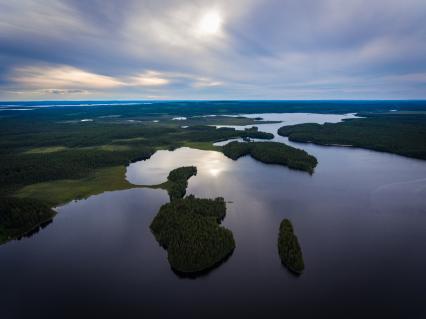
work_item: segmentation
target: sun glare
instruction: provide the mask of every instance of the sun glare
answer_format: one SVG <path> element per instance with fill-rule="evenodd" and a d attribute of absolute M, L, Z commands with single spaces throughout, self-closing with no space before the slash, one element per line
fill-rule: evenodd
<path fill-rule="evenodd" d="M 202 16 L 199 22 L 198 28 L 198 32 L 201 34 L 208 35 L 214 35 L 219 33 L 221 29 L 222 23 L 223 21 L 221 15 L 216 11 L 211 11 L 209 12 L 208 12 Z"/>
<path fill-rule="evenodd" d="M 221 173 L 221 170 L 217 168 L 212 168 L 208 170 L 211 176 L 216 177 Z"/>

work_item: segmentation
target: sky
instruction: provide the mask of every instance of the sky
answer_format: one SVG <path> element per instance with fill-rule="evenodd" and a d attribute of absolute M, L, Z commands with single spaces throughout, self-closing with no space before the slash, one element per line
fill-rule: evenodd
<path fill-rule="evenodd" d="M 426 0 L 188 0 L 0 0 L 0 100 L 58 100 L 213 99 L 426 99 Z"/>

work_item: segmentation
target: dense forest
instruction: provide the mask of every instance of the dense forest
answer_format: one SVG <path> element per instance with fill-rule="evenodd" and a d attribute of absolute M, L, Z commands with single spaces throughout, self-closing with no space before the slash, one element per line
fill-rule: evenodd
<path fill-rule="evenodd" d="M 315 157 L 302 150 L 291 147 L 282 143 L 274 142 L 255 142 L 243 143 L 234 141 L 223 146 L 223 153 L 228 157 L 234 160 L 246 155 L 250 155 L 255 159 L 264 163 L 271 164 L 277 164 L 287 166 L 290 168 L 306 171 L 312 174 L 317 164 L 317 161 Z"/>
<path fill-rule="evenodd" d="M 193 166 L 189 166 L 187 167 L 182 167 L 172 170 L 169 174 L 167 178 L 168 181 L 166 185 L 170 199 L 170 201 L 183 198 L 185 196 L 189 178 L 197 174 L 197 168 Z"/>
<path fill-rule="evenodd" d="M 302 252 L 297 236 L 294 233 L 293 227 L 291 223 L 288 219 L 284 219 L 280 224 L 278 240 L 278 250 L 282 263 L 291 271 L 297 274 L 301 274 L 304 269 L 304 264 Z"/>
<path fill-rule="evenodd" d="M 281 127 L 278 132 L 281 136 L 288 136 L 291 141 L 300 142 L 308 142 L 323 145 L 341 145 L 357 147 L 392 153 L 415 158 L 426 159 L 426 115 L 420 114 L 413 115 L 407 114 L 398 114 L 374 115 L 370 114 L 365 118 L 348 120 L 335 124 L 327 123 L 323 125 L 315 124 L 302 124 L 298 125 Z"/>
<path fill-rule="evenodd" d="M 186 192 L 187 180 L 198 172 L 195 166 L 176 168 L 170 172 L 166 183 L 170 198 L 170 202 L 162 206 L 150 226 L 152 231 L 160 245 L 167 249 L 169 263 L 174 270 L 183 273 L 195 273 L 212 268 L 232 253 L 235 246 L 232 232 L 219 225 L 226 215 L 226 205 L 223 198 L 209 199 L 202 199 L 196 198 L 192 195 L 183 198 Z"/>
<path fill-rule="evenodd" d="M 225 215 L 226 210 L 226 206 L 223 198 L 209 199 L 199 199 L 191 195 L 182 199 L 177 199 L 162 206 L 159 212 L 150 226 L 157 240 L 168 252 L 168 259 L 171 266 L 174 270 L 184 273 L 195 273 L 207 270 L 218 264 L 232 253 L 235 247 L 235 243 L 232 232 L 219 224 Z"/>
<path fill-rule="evenodd" d="M 0 244 L 23 235 L 29 232 L 37 227 L 41 224 L 46 222 L 52 219 L 56 213 L 47 205 L 39 201 L 30 199 L 8 198 L 2 198 L 0 201 Z"/>

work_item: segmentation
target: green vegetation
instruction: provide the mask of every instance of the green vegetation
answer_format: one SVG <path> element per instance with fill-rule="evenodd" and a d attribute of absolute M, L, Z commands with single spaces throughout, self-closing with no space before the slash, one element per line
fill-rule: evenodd
<path fill-rule="evenodd" d="M 167 189 L 170 197 L 170 202 L 162 206 L 152 222 L 150 227 L 160 245 L 167 249 L 169 262 L 173 269 L 182 273 L 195 273 L 212 268 L 232 253 L 235 246 L 232 232 L 219 225 L 226 215 L 226 205 L 223 198 L 209 199 L 202 199 L 196 198 L 192 195 L 183 198 L 186 192 L 187 182 L 190 177 L 196 175 L 197 171 L 195 166 L 176 168 L 169 173 L 167 182 L 156 186 Z"/>
<path fill-rule="evenodd" d="M 42 147 L 30 149 L 24 153 L 32 154 L 43 153 L 52 153 L 67 150 L 67 148 L 66 147 L 58 146 L 55 146 L 51 147 Z"/>
<path fill-rule="evenodd" d="M 64 106 L 56 108 L 39 108 L 31 112 L 9 111 L 2 111 L 1 119 L 17 118 L 56 121 L 79 121 L 86 118 L 94 119 L 95 122 L 100 121 L 116 122 L 130 119 L 149 122 L 153 120 L 167 120 L 178 116 L 191 117 L 215 114 L 222 115 L 260 113 L 319 113 L 338 114 L 368 112 L 387 112 L 393 109 L 400 111 L 426 111 L 426 105 L 424 101 L 174 101 L 158 101 L 151 104 L 142 103 L 138 105 L 122 105 L 118 107 L 113 105 L 83 106 Z M 65 103 L 58 101 L 54 104 L 72 104 L 69 100 Z M 173 121 L 178 125 L 180 121 Z M 211 120 L 215 118 L 206 117 Z M 85 122 L 89 124 L 93 122 Z"/>
<path fill-rule="evenodd" d="M 229 128 L 217 128 L 206 126 L 195 126 L 185 129 L 151 124 L 95 123 L 53 123 L 41 125 L 41 123 L 26 123 L 25 120 L 10 123 L 6 120 L 2 120 L 0 131 L 0 194 L 13 194 L 26 186 L 60 180 L 82 180 L 95 176 L 97 170 L 126 165 L 130 162 L 149 158 L 157 149 L 173 149 L 186 145 L 199 146 L 204 149 L 209 148 L 215 148 L 212 143 L 221 140 L 238 137 L 273 138 L 272 134 L 256 131 L 240 131 Z"/>
<path fill-rule="evenodd" d="M 179 183 L 185 181 L 186 183 L 188 179 L 193 176 L 197 174 L 197 168 L 194 166 L 188 166 L 186 167 L 182 167 L 175 169 L 171 171 L 170 172 L 167 178 L 169 182 Z"/>
<path fill-rule="evenodd" d="M 52 219 L 56 213 L 56 212 L 40 201 L 29 199 L 20 199 L 11 197 L 7 198 L 0 198 L 0 244 L 19 237 L 33 230 L 42 224 Z"/>
<path fill-rule="evenodd" d="M 100 194 L 107 191 L 122 190 L 141 187 L 130 183 L 125 179 L 126 166 L 114 166 L 95 170 L 93 174 L 89 174 L 86 178 L 78 179 L 71 179 L 57 180 L 29 185 L 24 187 L 14 194 L 18 197 L 38 199 L 53 207 L 70 202 L 68 201 L 83 199 L 87 198 L 92 195 Z"/>
<path fill-rule="evenodd" d="M 273 138 L 272 134 L 256 131 L 248 131 L 197 125 L 182 129 L 177 122 L 164 120 L 164 124 L 152 122 L 153 115 L 136 122 L 129 122 L 119 117 L 111 118 L 104 114 L 102 118 L 92 122 L 81 122 L 73 118 L 82 115 L 74 109 L 62 109 L 38 110 L 31 118 L 24 115 L 17 117 L 7 115 L 1 119 L 0 134 L 0 198 L 7 197 L 29 198 L 41 201 L 47 206 L 54 207 L 72 200 L 84 198 L 107 191 L 127 189 L 137 187 L 125 181 L 125 166 L 134 161 L 147 159 L 159 149 L 172 149 L 188 145 L 199 148 L 221 150 L 211 144 L 217 141 L 240 137 Z M 163 185 L 169 192 L 172 199 L 183 197 L 186 189 L 186 181 L 182 184 L 169 181 L 167 185 Z M 89 108 L 80 109 L 84 114 Z M 239 122 L 245 121 L 242 117 Z"/>
<path fill-rule="evenodd" d="M 304 269 L 304 264 L 302 252 L 301 248 L 298 241 L 297 237 L 294 233 L 293 227 L 291 223 L 288 219 L 284 219 L 280 225 L 278 240 L 278 249 L 281 260 L 284 265 L 291 271 L 297 274 L 301 274 Z"/>
<path fill-rule="evenodd" d="M 187 167 L 181 167 L 173 170 L 169 173 L 168 177 L 168 181 L 165 187 L 167 190 L 171 201 L 182 198 L 185 196 L 189 178 L 197 174 L 197 168 L 193 166 L 189 166 Z"/>
<path fill-rule="evenodd" d="M 97 169 L 126 165 L 131 161 L 146 159 L 150 157 L 155 151 L 152 147 L 139 147 L 131 150 L 121 151 L 87 150 L 74 149 L 50 153 L 24 154 L 14 154 L 1 156 L 0 178 L 1 188 L 8 188 L 13 191 L 28 185 L 59 180 L 69 180 L 86 179 L 95 175 Z"/>
<path fill-rule="evenodd" d="M 216 146 L 214 145 L 210 142 L 193 142 L 187 141 L 189 142 L 184 142 L 182 146 L 186 147 L 193 148 L 201 150 L 212 151 L 216 151 L 221 152 L 222 148 L 220 146 Z"/>
<path fill-rule="evenodd" d="M 290 139 L 328 144 L 347 144 L 390 152 L 425 159 L 425 115 L 421 113 L 426 109 L 423 102 L 393 102 L 388 104 L 371 102 L 360 104 L 356 102 L 341 103 L 329 102 L 218 102 L 160 102 L 149 105 L 111 106 L 39 108 L 29 112 L 5 111 L 1 114 L 0 137 L 0 198 L 9 197 L 27 198 L 41 201 L 45 205 L 52 207 L 77 199 L 104 192 L 137 187 L 125 181 L 125 166 L 132 161 L 147 159 L 158 149 L 173 149 L 186 146 L 207 150 L 223 151 L 225 155 L 234 159 L 247 154 L 264 163 L 279 164 L 312 172 L 317 160 L 304 152 L 278 143 L 231 143 L 223 148 L 211 145 L 212 143 L 233 138 L 252 138 L 273 139 L 273 134 L 258 131 L 258 129 L 238 130 L 230 128 L 217 128 L 207 125 L 234 125 L 261 124 L 260 120 L 241 117 L 202 117 L 198 115 L 274 112 L 305 112 L 338 113 L 368 111 L 382 113 L 369 114 L 367 119 L 348 121 L 343 123 L 320 126 L 294 126 L 290 132 L 288 127 L 279 131 L 283 134 L 288 134 Z M 183 196 L 180 187 L 172 190 L 173 198 Z M 174 122 L 171 118 L 184 115 L 188 120 Z M 161 186 L 168 190 L 172 188 L 172 182 Z M 385 113 L 394 108 L 398 108 L 397 114 Z M 91 118 L 94 122 L 80 122 L 85 118 Z M 22 204 L 24 210 L 30 206 Z M 331 134 L 336 126 L 336 133 Z M 314 134 L 317 140 L 309 135 Z M 182 124 L 189 127 L 181 128 Z"/>
<path fill-rule="evenodd" d="M 159 212 L 150 226 L 158 242 L 167 249 L 169 262 L 172 268 L 177 271 L 183 273 L 195 273 L 207 270 L 218 264 L 224 259 L 231 254 L 235 247 L 234 239 L 231 231 L 219 225 L 219 222 L 224 218 L 226 210 L 226 206 L 223 198 L 209 199 L 198 199 L 191 195 L 183 199 L 177 199 L 162 206 Z"/>
<path fill-rule="evenodd" d="M 346 120 L 340 123 L 333 124 L 327 123 L 323 125 L 315 124 L 302 124 L 298 125 L 281 127 L 277 133 L 283 136 L 288 136 L 291 141 L 300 142 L 308 142 L 323 145 L 340 145 L 364 148 L 378 151 L 387 152 L 420 159 L 426 159 L 426 116 L 418 114 L 414 115 L 400 114 L 396 115 L 384 114 L 367 114 L 368 118 Z"/>
<path fill-rule="evenodd" d="M 223 146 L 223 153 L 228 157 L 234 160 L 246 155 L 250 155 L 257 160 L 269 164 L 277 164 L 287 166 L 290 168 L 306 171 L 312 173 L 317 164 L 316 158 L 310 155 L 305 151 L 291 147 L 282 143 L 272 142 L 255 142 L 243 143 L 234 141 Z"/>

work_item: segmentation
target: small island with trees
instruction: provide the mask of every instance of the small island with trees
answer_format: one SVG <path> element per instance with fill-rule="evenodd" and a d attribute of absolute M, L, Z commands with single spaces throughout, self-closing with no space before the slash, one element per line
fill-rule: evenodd
<path fill-rule="evenodd" d="M 220 225 L 226 214 L 226 204 L 223 198 L 205 199 L 196 198 L 192 195 L 185 197 L 187 181 L 190 177 L 196 174 L 196 168 L 192 166 L 175 169 L 170 172 L 167 182 L 163 184 L 169 193 L 170 202 L 162 206 L 150 226 L 157 241 L 167 250 L 169 263 L 176 272 L 183 274 L 197 274 L 213 268 L 219 264 L 231 254 L 235 247 L 235 242 L 231 231 Z"/>
<path fill-rule="evenodd" d="M 304 262 L 301 248 L 296 235 L 294 234 L 294 230 L 290 220 L 284 219 L 280 225 L 278 240 L 278 250 L 282 263 L 292 272 L 298 275 L 302 274 L 304 267 Z"/>
<path fill-rule="evenodd" d="M 172 170 L 169 174 L 167 178 L 167 183 L 162 184 L 162 188 L 165 188 L 168 192 L 171 201 L 182 198 L 186 195 L 186 189 L 188 185 L 188 179 L 193 176 L 197 175 L 197 168 L 194 166 L 188 166 L 186 167 L 182 167 Z"/>
<path fill-rule="evenodd" d="M 234 160 L 246 155 L 250 155 L 255 159 L 264 163 L 271 164 L 279 164 L 294 169 L 306 171 L 312 174 L 318 162 L 316 158 L 304 151 L 287 145 L 282 143 L 274 142 L 241 142 L 233 141 L 223 146 L 222 150 L 224 155 Z"/>

